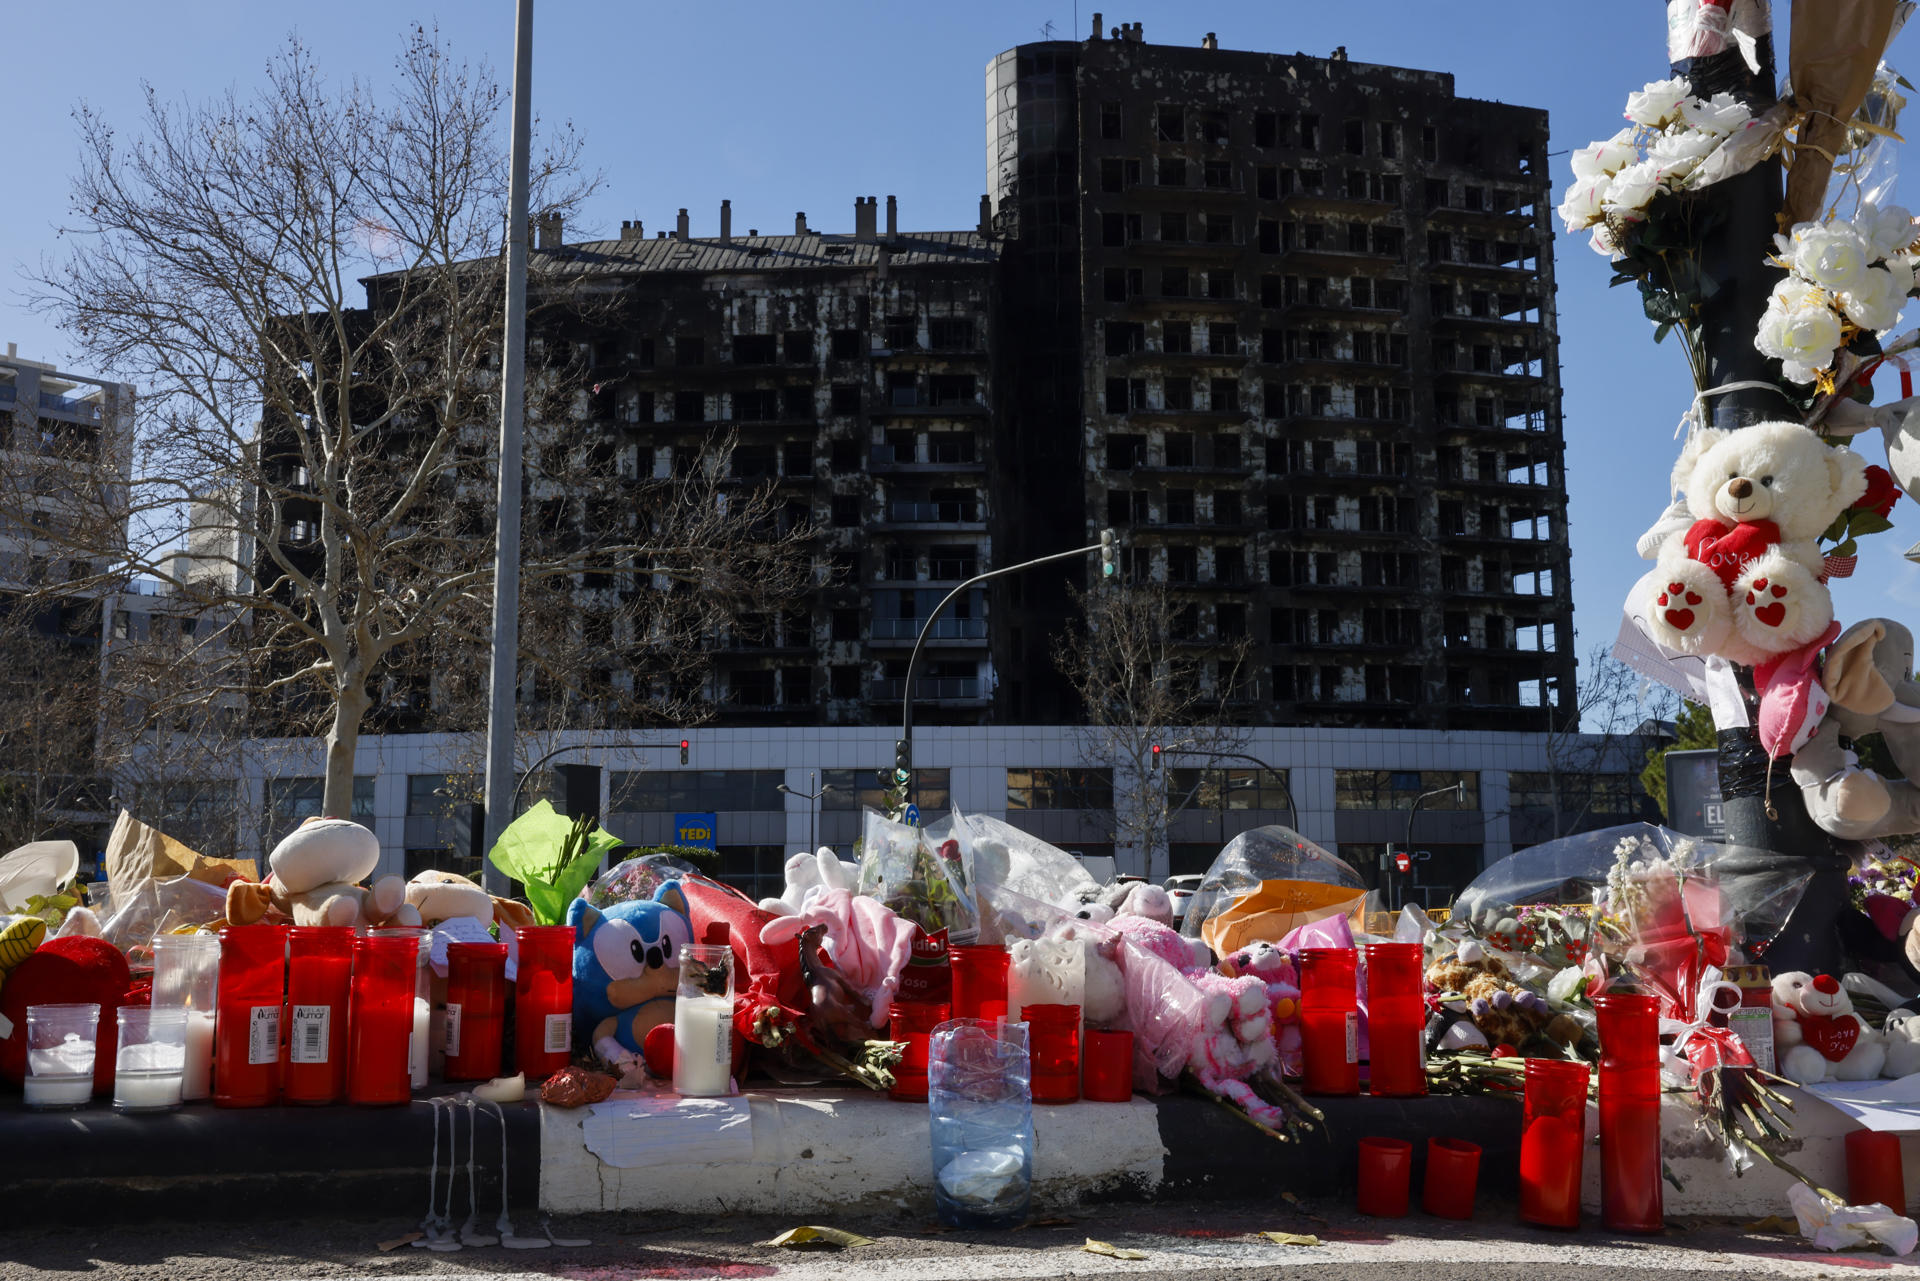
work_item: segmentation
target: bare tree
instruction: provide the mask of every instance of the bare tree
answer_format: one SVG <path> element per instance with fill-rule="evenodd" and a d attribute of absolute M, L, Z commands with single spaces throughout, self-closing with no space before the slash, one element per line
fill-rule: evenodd
<path fill-rule="evenodd" d="M 223 658 L 187 666 L 152 707 L 157 725 L 176 706 L 244 701 L 258 732 L 325 734 L 325 813 L 348 813 L 356 742 L 364 727 L 455 717 L 488 642 L 507 173 L 499 87 L 486 67 L 456 61 L 431 30 L 413 31 L 390 90 L 328 84 L 297 40 L 271 63 L 259 92 L 172 107 L 149 86 L 140 138 L 129 146 L 92 110 L 77 113 L 83 154 L 65 258 L 40 272 L 38 298 L 96 363 L 143 385 L 143 411 L 125 456 L 109 446 L 73 451 L 78 480 L 102 495 L 101 519 L 65 532 L 65 549 L 103 585 L 144 577 L 201 607 L 200 653 Z M 766 607 L 802 586 L 801 531 L 775 528 L 772 499 L 729 482 L 724 442 L 670 477 L 621 476 L 589 420 L 588 393 L 571 343 L 530 342 L 524 601 L 632 666 L 671 650 L 688 626 Z M 553 132 L 532 166 L 533 203 L 550 220 L 570 213 L 598 182 L 580 171 L 581 142 L 566 128 Z M 554 253 L 534 253 L 529 294 L 548 314 L 587 315 L 608 294 Z M 529 671 L 525 693 L 540 702 L 540 680 Z M 642 677 L 646 697 L 670 693 Z"/>
<path fill-rule="evenodd" d="M 1579 829 L 1593 812 L 1620 813 L 1612 807 L 1626 799 L 1619 791 L 1637 777 L 1646 752 L 1643 733 L 1648 723 L 1672 719 L 1680 701 L 1669 688 L 1650 685 L 1628 665 L 1611 656 L 1611 647 L 1603 643 L 1590 650 L 1572 707 L 1550 708 L 1545 737 L 1545 787 L 1550 803 L 1550 829 L 1541 839 L 1557 838 Z"/>
<path fill-rule="evenodd" d="M 1230 722 L 1231 703 L 1244 695 L 1250 645 L 1246 639 L 1216 637 L 1200 644 L 1192 605 L 1175 597 L 1163 581 L 1110 581 L 1073 594 L 1081 615 L 1078 626 L 1061 636 L 1054 660 L 1082 703 L 1085 726 L 1078 731 L 1089 759 L 1110 761 L 1114 771 L 1114 837 L 1116 844 L 1137 848 L 1148 861 L 1165 843 L 1171 818 L 1196 799 L 1210 803 L 1202 788 L 1174 796 L 1154 757 L 1156 744 L 1165 760 L 1206 762 L 1244 747 L 1246 731 Z"/>
<path fill-rule="evenodd" d="M 0 852 L 37 839 L 74 838 L 87 848 L 89 822 L 107 805 L 97 769 L 97 601 L 77 599 L 43 608 L 29 596 L 0 594 L 0 709 Z"/>

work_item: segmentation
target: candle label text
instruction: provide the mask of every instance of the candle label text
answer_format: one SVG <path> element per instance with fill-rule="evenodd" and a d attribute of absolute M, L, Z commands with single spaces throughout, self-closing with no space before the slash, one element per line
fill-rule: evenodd
<path fill-rule="evenodd" d="M 449 1002 L 445 1007 L 445 1017 L 443 1051 L 446 1055 L 452 1056 L 460 1054 L 461 1024 L 461 1004 Z"/>
<path fill-rule="evenodd" d="M 292 1024 L 289 1057 L 290 1062 L 300 1064 L 323 1064 L 329 1061 L 331 1005 L 294 1005 L 292 1009 Z"/>
<path fill-rule="evenodd" d="M 571 1047 L 571 1011 L 566 1013 L 548 1014 L 545 1018 L 544 1030 L 545 1036 L 545 1053 L 559 1053 L 568 1052 Z"/>
<path fill-rule="evenodd" d="M 279 1038 L 281 1007 L 276 1004 L 269 1006 L 253 1006 L 250 1010 L 248 1041 L 248 1061 L 250 1065 L 272 1064 L 278 1062 L 280 1051 Z"/>

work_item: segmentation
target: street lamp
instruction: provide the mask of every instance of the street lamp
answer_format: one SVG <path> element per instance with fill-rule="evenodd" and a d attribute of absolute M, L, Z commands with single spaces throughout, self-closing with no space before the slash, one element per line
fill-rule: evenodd
<path fill-rule="evenodd" d="M 847 790 L 844 786 L 839 784 L 827 784 L 819 786 L 818 791 L 811 793 L 799 791 L 783 783 L 775 786 L 777 791 L 804 799 L 810 802 L 810 833 L 808 852 L 813 853 L 818 848 L 817 833 L 819 802 L 827 793 Z M 817 783 L 818 776 L 817 772 L 810 772 L 810 785 Z"/>
<path fill-rule="evenodd" d="M 1410 808 L 1406 830 L 1405 847 L 1409 860 L 1408 877 L 1411 873 L 1411 861 L 1413 853 L 1413 834 L 1414 820 L 1421 807 L 1427 800 L 1450 793 L 1455 795 L 1457 805 L 1463 809 L 1465 805 L 1464 778 L 1451 785 L 1426 792 L 1417 797 Z M 1390 876 L 1393 865 L 1393 849 L 1389 842 L 1383 861 L 1383 877 Z M 1389 897 L 1389 908 L 1399 906 L 1391 902 L 1391 891 Z"/>
<path fill-rule="evenodd" d="M 1207 749 L 1163 749 L 1155 744 L 1154 753 L 1163 756 L 1181 755 L 1199 757 L 1209 760 L 1237 760 L 1252 763 L 1270 775 L 1278 775 L 1283 779 L 1286 803 L 1291 828 L 1298 834 L 1299 828 L 1297 810 L 1291 794 L 1290 776 L 1257 757 L 1241 752 L 1214 751 Z"/>

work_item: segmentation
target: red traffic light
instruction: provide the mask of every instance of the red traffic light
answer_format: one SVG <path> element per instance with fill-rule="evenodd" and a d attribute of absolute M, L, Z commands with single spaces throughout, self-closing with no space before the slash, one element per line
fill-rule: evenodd
<path fill-rule="evenodd" d="M 690 741 L 684 738 L 680 743 L 680 762 L 683 766 L 688 763 Z"/>
<path fill-rule="evenodd" d="M 1411 864 L 1411 859 L 1409 854 L 1404 852 L 1395 853 L 1395 859 L 1396 869 L 1403 874 L 1409 872 Z"/>

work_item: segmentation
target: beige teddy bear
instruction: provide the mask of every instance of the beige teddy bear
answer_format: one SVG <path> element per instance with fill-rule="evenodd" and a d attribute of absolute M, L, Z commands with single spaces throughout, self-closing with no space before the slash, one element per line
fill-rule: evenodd
<path fill-rule="evenodd" d="M 475 919 L 484 925 L 498 924 L 504 930 L 538 923 L 528 904 L 492 895 L 469 878 L 451 872 L 429 869 L 416 874 L 405 886 L 405 902 L 417 912 L 422 924 L 431 927 L 451 919 L 466 917 Z"/>
<path fill-rule="evenodd" d="M 406 902 L 406 882 L 397 875 L 382 876 L 369 888 L 359 884 L 377 870 L 381 853 L 378 840 L 368 828 L 349 820 L 317 817 L 310 818 L 281 841 L 268 856 L 270 873 L 264 882 L 235 881 L 228 886 L 225 918 L 233 925 L 253 924 L 269 917 L 291 921 L 295 926 L 419 926 L 420 913 Z"/>

